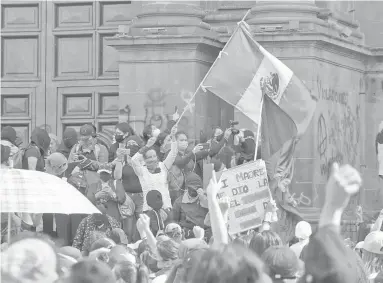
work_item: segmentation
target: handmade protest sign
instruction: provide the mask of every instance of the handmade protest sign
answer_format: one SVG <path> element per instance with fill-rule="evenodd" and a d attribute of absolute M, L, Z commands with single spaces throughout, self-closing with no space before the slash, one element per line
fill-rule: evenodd
<path fill-rule="evenodd" d="M 217 198 L 229 197 L 231 201 L 229 212 L 229 234 L 235 234 L 246 231 L 250 229 L 255 228 L 261 225 L 264 215 L 264 209 L 266 204 L 270 201 L 270 197 L 268 181 L 265 162 L 262 160 L 256 160 L 256 161 L 244 164 L 227 170 L 223 172 L 220 178 L 220 182 L 222 186 Z"/>

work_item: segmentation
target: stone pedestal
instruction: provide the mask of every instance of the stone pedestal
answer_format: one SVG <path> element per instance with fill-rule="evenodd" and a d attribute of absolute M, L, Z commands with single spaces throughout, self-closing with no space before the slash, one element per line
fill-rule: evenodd
<path fill-rule="evenodd" d="M 223 45 L 218 39 L 218 35 L 203 20 L 205 13 L 200 7 L 198 2 L 187 3 L 183 1 L 153 2 L 143 4 L 142 11 L 130 27 L 121 28 L 125 33 L 109 40 L 109 45 L 117 49 L 119 53 L 119 73 L 120 87 L 119 91 L 120 115 L 120 121 L 128 121 L 134 126 L 137 132 L 141 134 L 144 126 L 152 123 L 163 130 L 177 109 L 180 115 L 189 102 L 202 79 L 216 58 Z M 201 129 L 205 132 L 209 129 L 210 125 L 218 122 L 220 115 L 219 105 L 213 102 L 215 98 L 200 91 L 196 96 L 189 109 L 179 123 L 179 129 L 187 132 L 191 138 L 199 139 Z"/>
<path fill-rule="evenodd" d="M 361 152 L 364 147 L 363 136 L 365 125 L 365 117 L 362 110 L 364 106 L 363 85 L 365 77 L 366 61 L 371 55 L 370 51 L 363 46 L 363 36 L 359 31 L 357 23 L 335 11 L 331 11 L 328 7 L 320 8 L 316 6 L 315 1 L 258 1 L 252 9 L 248 22 L 257 41 L 270 52 L 286 64 L 307 86 L 318 100 L 317 109 L 310 126 L 297 147 L 294 179 L 291 188 L 294 197 L 299 204 L 299 208 L 308 219 L 317 220 L 325 197 L 325 185 L 327 181 L 329 166 L 332 162 L 348 163 L 360 170 L 361 162 Z M 360 200 L 358 195 L 351 203 L 345 215 L 345 219 L 354 217 L 354 210 Z"/>

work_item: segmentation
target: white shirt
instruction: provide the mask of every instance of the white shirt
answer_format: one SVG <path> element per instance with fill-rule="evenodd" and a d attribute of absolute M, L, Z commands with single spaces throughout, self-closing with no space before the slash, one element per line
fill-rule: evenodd
<path fill-rule="evenodd" d="M 159 167 L 162 172 L 154 174 L 149 171 L 142 163 L 143 156 L 138 151 L 132 158 L 132 166 L 134 170 L 140 181 L 143 193 L 143 198 L 144 203 L 143 207 L 143 211 L 147 211 L 151 208 L 147 205 L 146 196 L 149 191 L 156 190 L 160 192 L 162 196 L 163 204 L 164 209 L 172 207 L 171 200 L 169 192 L 168 179 L 168 169 L 170 169 L 174 162 L 176 158 L 178 153 L 178 149 L 177 142 L 173 141 L 171 145 L 171 149 L 168 155 L 164 161 L 159 163 Z"/>

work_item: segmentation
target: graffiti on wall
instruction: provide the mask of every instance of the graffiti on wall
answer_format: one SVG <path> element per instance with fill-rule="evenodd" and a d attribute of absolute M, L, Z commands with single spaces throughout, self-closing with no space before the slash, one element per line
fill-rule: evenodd
<path fill-rule="evenodd" d="M 319 114 L 317 120 L 317 152 L 320 162 L 320 170 L 321 176 L 327 178 L 330 171 L 331 164 L 335 162 L 342 164 L 346 162 L 354 166 L 358 163 L 358 149 L 360 138 L 360 106 L 358 102 L 358 97 L 348 92 L 339 92 L 331 88 L 324 86 L 318 77 L 317 81 L 319 104 Z"/>
<path fill-rule="evenodd" d="M 194 93 L 183 90 L 178 94 L 170 93 L 160 88 L 153 88 L 147 92 L 143 101 L 142 106 L 137 108 L 136 103 L 135 105 L 127 104 L 119 111 L 119 119 L 121 122 L 125 121 L 131 124 L 137 133 L 142 133 L 144 127 L 151 124 L 162 130 L 166 129 L 169 121 L 177 119 L 185 109 L 185 112 L 178 124 L 178 129 L 186 132 L 190 138 L 194 138 L 194 129 L 192 119 L 192 115 L 194 114 L 195 104 L 194 100 L 190 101 Z"/>

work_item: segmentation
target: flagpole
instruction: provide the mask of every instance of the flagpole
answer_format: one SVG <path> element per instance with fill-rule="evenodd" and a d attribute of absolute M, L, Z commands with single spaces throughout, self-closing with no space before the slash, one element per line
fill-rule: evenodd
<path fill-rule="evenodd" d="M 179 117 L 174 126 L 177 126 L 179 122 L 188 109 L 191 102 L 193 100 L 200 89 L 202 86 L 203 88 L 203 83 L 210 73 L 212 69 L 220 57 L 219 55 L 215 60 L 210 68 L 204 77 L 201 82 L 198 86 L 196 90 L 190 99 L 187 105 Z M 222 52 L 232 39 L 234 34 L 235 34 L 240 27 L 240 23 L 245 21 L 245 20 L 250 12 L 251 12 L 251 7 L 246 13 L 242 19 L 237 25 L 236 29 L 233 32 L 220 53 Z"/>
<path fill-rule="evenodd" d="M 260 133 L 262 121 L 262 115 L 264 100 L 263 95 L 262 93 L 261 99 L 260 112 L 259 116 L 257 129 L 256 144 L 255 151 L 254 160 L 257 160 L 257 156 L 259 143 Z"/>

